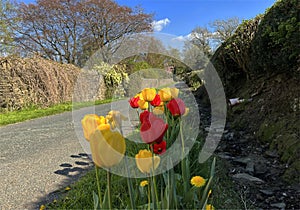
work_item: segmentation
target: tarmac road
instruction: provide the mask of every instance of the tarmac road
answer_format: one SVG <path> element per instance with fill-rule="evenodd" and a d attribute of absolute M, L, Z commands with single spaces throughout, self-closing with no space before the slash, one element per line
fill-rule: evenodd
<path fill-rule="evenodd" d="M 79 177 L 81 173 L 87 170 L 92 164 L 80 142 L 84 142 L 88 144 L 83 137 L 80 121 L 85 114 L 94 113 L 101 115 L 106 115 L 109 110 L 113 109 L 117 110 L 128 109 L 128 103 L 126 99 L 124 101 L 101 105 L 94 107 L 85 108 L 71 112 L 67 112 L 60 114 L 31 120 L 11 125 L 0 127 L 0 209 L 38 209 L 41 202 L 49 197 L 49 193 L 64 187 Z"/>

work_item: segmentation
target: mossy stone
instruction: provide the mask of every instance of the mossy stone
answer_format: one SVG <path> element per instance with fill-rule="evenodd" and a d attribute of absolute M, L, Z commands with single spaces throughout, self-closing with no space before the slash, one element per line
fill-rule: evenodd
<path fill-rule="evenodd" d="M 294 162 L 294 163 L 289 166 L 289 167 L 285 172 L 282 177 L 285 181 L 291 184 L 298 184 L 300 180 L 299 173 L 300 175 L 300 161 L 298 158 L 298 160 Z"/>

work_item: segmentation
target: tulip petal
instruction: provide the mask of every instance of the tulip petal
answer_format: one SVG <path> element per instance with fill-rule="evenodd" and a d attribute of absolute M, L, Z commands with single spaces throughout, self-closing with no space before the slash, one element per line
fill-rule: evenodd
<path fill-rule="evenodd" d="M 90 138 L 90 136 L 96 129 L 101 123 L 101 119 L 98 115 L 94 114 L 87 114 L 89 115 L 85 115 L 83 119 L 81 121 L 83 129 L 84 135 L 84 136 L 88 142 Z"/>
<path fill-rule="evenodd" d="M 166 101 L 170 101 L 172 98 L 172 96 L 170 88 L 162 88 L 162 89 L 158 91 L 158 95 L 160 96 L 161 101 L 166 102 Z"/>
<path fill-rule="evenodd" d="M 143 97 L 143 101 L 144 100 L 148 102 L 150 102 L 155 98 L 156 94 L 156 90 L 153 88 L 147 88 L 143 89 L 141 93 Z"/>
<path fill-rule="evenodd" d="M 148 150 L 140 150 L 138 154 L 135 156 L 136 162 L 138 168 L 142 173 L 146 173 L 149 174 L 149 173 L 154 170 L 152 169 L 156 170 L 160 163 L 160 157 L 156 156 L 152 156 L 152 153 Z"/>
<path fill-rule="evenodd" d="M 125 151 L 126 147 L 125 141 L 123 137 L 119 132 L 106 129 L 106 130 L 99 131 L 101 130 L 96 130 L 90 137 L 90 144 L 92 155 L 93 160 L 96 165 L 100 167 L 104 167 L 109 168 L 117 164 L 121 161 L 124 156 Z"/>
<path fill-rule="evenodd" d="M 143 117 L 141 122 L 142 122 L 140 130 L 140 134 L 142 139 L 145 143 L 152 144 L 150 143 L 157 142 L 157 143 L 161 142 L 164 136 L 164 135 L 168 128 L 168 124 L 165 124 L 163 120 L 161 118 L 157 117 L 152 113 L 151 112 L 147 114 L 148 120 L 144 115 Z"/>

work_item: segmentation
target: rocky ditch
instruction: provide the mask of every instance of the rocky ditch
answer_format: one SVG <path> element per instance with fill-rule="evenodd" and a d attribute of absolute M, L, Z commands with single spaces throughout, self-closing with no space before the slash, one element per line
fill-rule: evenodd
<path fill-rule="evenodd" d="M 270 150 L 268 144 L 262 144 L 256 139 L 255 135 L 250 133 L 246 128 L 243 130 L 237 130 L 232 128 L 230 122 L 227 122 L 221 139 L 215 152 L 215 155 L 221 159 L 226 166 L 228 175 L 232 180 L 235 185 L 236 192 L 241 192 L 244 194 L 240 196 L 246 199 L 241 201 L 244 203 L 245 208 L 272 209 L 300 209 L 300 182 L 297 184 L 288 184 L 281 178 L 285 171 L 289 166 L 280 162 L 279 156 L 275 150 L 274 151 Z M 210 128 L 210 124 L 209 109 L 201 109 L 201 121 L 203 132 L 207 133 Z"/>

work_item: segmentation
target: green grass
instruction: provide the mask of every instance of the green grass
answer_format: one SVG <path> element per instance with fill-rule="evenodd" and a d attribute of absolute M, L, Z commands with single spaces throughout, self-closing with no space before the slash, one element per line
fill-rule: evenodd
<path fill-rule="evenodd" d="M 74 184 L 70 185 L 71 190 L 67 191 L 63 189 L 58 192 L 61 199 L 54 200 L 51 204 L 46 205 L 47 209 L 94 209 L 93 202 L 93 197 L 92 193 L 93 191 L 97 193 L 97 188 L 95 170 L 91 170 L 84 176 L 78 181 Z M 125 209 L 129 200 L 129 196 L 123 196 L 128 195 L 127 184 L 126 178 L 114 175 L 112 177 L 112 194 L 113 206 L 118 206 L 118 209 Z M 104 194 L 106 186 L 106 170 L 100 170 L 101 183 L 101 187 L 102 195 Z"/>
<path fill-rule="evenodd" d="M 78 109 L 89 106 L 98 105 L 111 102 L 113 100 L 111 99 L 108 99 L 99 101 L 91 102 L 85 102 L 77 103 L 73 104 L 72 102 L 68 102 L 55 105 L 45 108 L 40 108 L 35 106 L 17 111 L 5 112 L 4 111 L 0 112 L 0 126 L 11 124 L 24 121 L 31 119 L 57 114 L 68 111 L 72 111 L 72 109 Z"/>
<path fill-rule="evenodd" d="M 53 202 L 46 205 L 47 209 L 93 209 L 93 202 L 92 191 L 97 192 L 95 173 L 95 171 L 91 170 L 77 182 L 70 186 L 72 190 L 66 191 L 62 188 L 59 199 Z M 212 187 L 212 195 L 209 201 L 213 204 L 216 209 L 244 209 L 242 202 L 240 193 L 234 190 L 234 184 L 226 174 L 226 170 L 225 165 L 224 166 L 221 160 L 217 160 L 216 176 L 215 176 Z M 126 180 L 125 178 L 114 175 L 112 177 L 112 194 L 113 206 L 119 209 L 125 209 L 128 201 L 129 197 Z M 210 170 L 211 159 L 205 163 L 198 166 L 197 174 L 204 174 Z M 104 178 L 101 183 L 106 183 L 105 175 L 105 171 L 101 170 L 100 176 Z M 136 188 L 142 179 L 132 179 Z M 102 186 L 102 192 L 104 195 L 105 188 L 104 184 Z"/>

